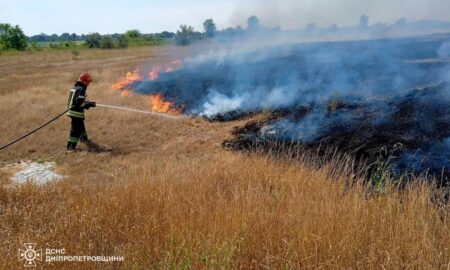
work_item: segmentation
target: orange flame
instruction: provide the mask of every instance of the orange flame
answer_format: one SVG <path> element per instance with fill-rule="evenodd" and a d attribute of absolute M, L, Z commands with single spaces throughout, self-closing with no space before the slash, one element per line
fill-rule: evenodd
<path fill-rule="evenodd" d="M 151 110 L 155 112 L 166 113 L 172 113 L 177 114 L 180 112 L 179 109 L 174 108 L 173 102 L 165 101 L 164 100 L 161 94 L 154 94 L 149 96 L 149 103 Z"/>
<path fill-rule="evenodd" d="M 149 79 L 153 81 L 154 80 L 158 79 L 159 77 L 159 72 L 160 72 L 158 67 L 154 67 L 148 74 Z"/>
<path fill-rule="evenodd" d="M 123 89 L 126 85 L 142 79 L 142 78 L 139 72 L 139 69 L 136 69 L 136 70 L 132 72 L 128 72 L 125 79 L 114 84 L 111 87 L 112 90 L 116 90 Z"/>
<path fill-rule="evenodd" d="M 151 94 L 153 95 L 144 96 L 142 97 L 148 98 L 148 102 L 151 110 L 155 112 L 166 113 L 178 114 L 182 111 L 181 107 L 177 108 L 172 102 L 164 100 L 162 94 Z M 123 80 L 119 81 L 111 86 L 111 90 L 122 90 L 120 94 L 121 97 L 126 97 L 133 96 L 133 90 L 126 87 L 127 85 L 140 80 L 143 80 L 139 68 L 138 68 L 131 72 L 128 72 Z M 167 64 L 154 66 L 149 72 L 146 77 L 150 80 L 157 80 L 161 72 L 170 73 L 177 69 L 181 66 L 181 60 L 175 60 Z"/>
<path fill-rule="evenodd" d="M 121 97 L 128 97 L 133 95 L 133 91 L 129 89 L 123 89 L 121 93 L 120 94 Z"/>
<path fill-rule="evenodd" d="M 179 60 L 175 60 L 164 66 L 159 66 L 161 65 L 155 66 L 153 67 L 148 74 L 148 78 L 151 80 L 155 80 L 159 78 L 159 74 L 162 72 L 168 73 L 172 72 L 177 69 L 181 66 L 181 61 Z"/>

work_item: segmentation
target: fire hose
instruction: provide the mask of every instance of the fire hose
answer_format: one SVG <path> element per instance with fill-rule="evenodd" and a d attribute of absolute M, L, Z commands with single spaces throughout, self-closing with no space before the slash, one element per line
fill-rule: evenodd
<path fill-rule="evenodd" d="M 186 118 L 186 116 L 178 115 L 173 115 L 148 111 L 139 110 L 125 107 L 114 106 L 110 105 L 98 104 L 97 102 L 96 106 L 99 107 L 108 108 L 112 109 L 121 110 L 139 113 L 153 115 L 165 118 L 174 119 Z"/>
<path fill-rule="evenodd" d="M 96 107 L 100 107 L 113 109 L 126 111 L 145 114 L 148 114 L 156 116 L 165 118 L 174 119 L 186 118 L 186 116 L 174 115 L 172 115 L 160 113 L 148 111 L 139 110 L 125 107 L 116 106 L 101 104 L 96 104 Z M 29 132 L 15 139 L 9 143 L 0 147 L 0 151 L 22 140 L 43 128 L 47 126 L 58 119 L 70 110 L 71 109 L 66 109 L 66 110 L 62 112 L 45 123 Z"/>

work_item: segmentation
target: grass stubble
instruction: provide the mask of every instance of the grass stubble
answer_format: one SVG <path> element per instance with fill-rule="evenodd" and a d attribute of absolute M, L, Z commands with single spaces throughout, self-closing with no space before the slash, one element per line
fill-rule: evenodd
<path fill-rule="evenodd" d="M 17 254 L 23 243 L 34 242 L 41 248 L 64 248 L 69 255 L 95 255 L 124 256 L 125 262 L 104 263 L 94 262 L 38 263 L 38 269 L 343 269 L 450 269 L 450 210 L 448 204 L 435 203 L 436 189 L 422 180 L 399 190 L 390 186 L 381 194 L 373 194 L 357 179 L 349 187 L 348 163 L 336 160 L 318 169 L 299 159 L 291 162 L 263 155 L 229 152 L 221 149 L 221 142 L 228 137 L 232 128 L 242 122 L 209 123 L 200 119 L 173 120 L 98 108 L 88 111 L 87 124 L 89 135 L 96 141 L 114 148 L 112 153 L 82 153 L 63 155 L 70 122 L 65 117 L 43 131 L 0 153 L 0 161 L 4 164 L 30 159 L 56 161 L 58 173 L 65 175 L 64 180 L 40 186 L 30 184 L 15 186 L 10 183 L 8 173 L 0 171 L 0 269 L 21 269 L 24 263 L 18 261 Z M 148 109 L 145 99 L 138 97 L 121 98 L 108 87 L 135 66 L 173 60 L 174 48 L 144 48 L 109 51 L 81 51 L 76 61 L 69 52 L 37 52 L 0 58 L 0 112 L 2 116 L 0 144 L 5 143 L 64 110 L 67 92 L 81 71 L 90 71 L 96 81 L 89 89 L 89 98 L 100 103 L 128 106 L 139 109 Z M 175 51 L 179 55 L 187 55 L 190 51 Z"/>

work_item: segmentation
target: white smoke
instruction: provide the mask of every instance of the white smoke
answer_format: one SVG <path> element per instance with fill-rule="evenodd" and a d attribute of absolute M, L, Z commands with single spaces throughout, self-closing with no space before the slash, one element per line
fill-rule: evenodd
<path fill-rule="evenodd" d="M 438 56 L 442 58 L 450 58 L 450 42 L 444 42 L 440 47 L 437 52 Z"/>
<path fill-rule="evenodd" d="M 344 26 L 357 25 L 361 15 L 365 14 L 369 16 L 371 24 L 379 22 L 386 23 L 392 23 L 401 18 L 405 18 L 409 20 L 432 20 L 449 21 L 450 0 L 429 0 L 425 1 L 421 0 L 396 1 L 390 0 L 250 0 L 240 4 L 231 18 L 231 23 L 237 25 L 245 25 L 247 17 L 254 15 L 258 16 L 265 25 L 272 26 L 279 26 L 285 29 L 299 28 L 313 22 L 320 26 L 329 26 L 335 23 L 339 26 Z"/>
<path fill-rule="evenodd" d="M 285 107 L 293 104 L 298 101 L 299 92 L 294 90 L 294 83 L 293 85 L 276 87 L 270 90 L 260 87 L 252 91 L 237 91 L 236 94 L 231 97 L 220 93 L 214 90 L 211 90 L 208 95 L 206 100 L 202 106 L 201 114 L 210 117 L 215 115 L 238 110 L 248 110 L 264 108 L 276 108 Z"/>
<path fill-rule="evenodd" d="M 241 96 L 240 98 L 239 96 L 229 97 L 212 90 L 208 96 L 208 100 L 203 105 L 203 112 L 200 114 L 207 116 L 211 116 L 216 115 L 220 113 L 225 112 L 237 110 L 241 108 L 243 103 L 247 97 Z"/>

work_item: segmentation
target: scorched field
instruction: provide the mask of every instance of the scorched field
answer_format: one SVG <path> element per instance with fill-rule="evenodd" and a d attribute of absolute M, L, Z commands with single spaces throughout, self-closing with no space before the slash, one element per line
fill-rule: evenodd
<path fill-rule="evenodd" d="M 44 122 L 65 109 L 68 92 L 81 72 L 89 71 L 94 79 L 87 96 L 98 103 L 156 112 L 169 117 L 99 107 L 88 110 L 86 123 L 89 136 L 107 150 L 64 154 L 70 124 L 67 116 L 0 153 L 0 269 L 17 269 L 24 264 L 16 256 L 23 243 L 33 242 L 40 248 L 63 248 L 70 254 L 123 256 L 123 262 L 101 263 L 39 263 L 36 269 L 410 269 L 448 269 L 450 265 L 450 211 L 446 184 L 448 143 L 448 74 L 442 72 L 448 65 L 448 59 L 439 54 L 448 38 L 439 36 L 413 40 L 307 44 L 222 55 L 203 53 L 211 48 L 146 47 L 105 51 L 83 50 L 76 57 L 69 51 L 35 52 L 0 57 L 0 103 L 1 121 L 0 144 L 4 144 Z M 51 164 L 59 179 L 45 183 L 15 183 L 13 177 L 20 169 L 20 162 Z M 365 51 L 356 58 L 354 51 Z"/>

